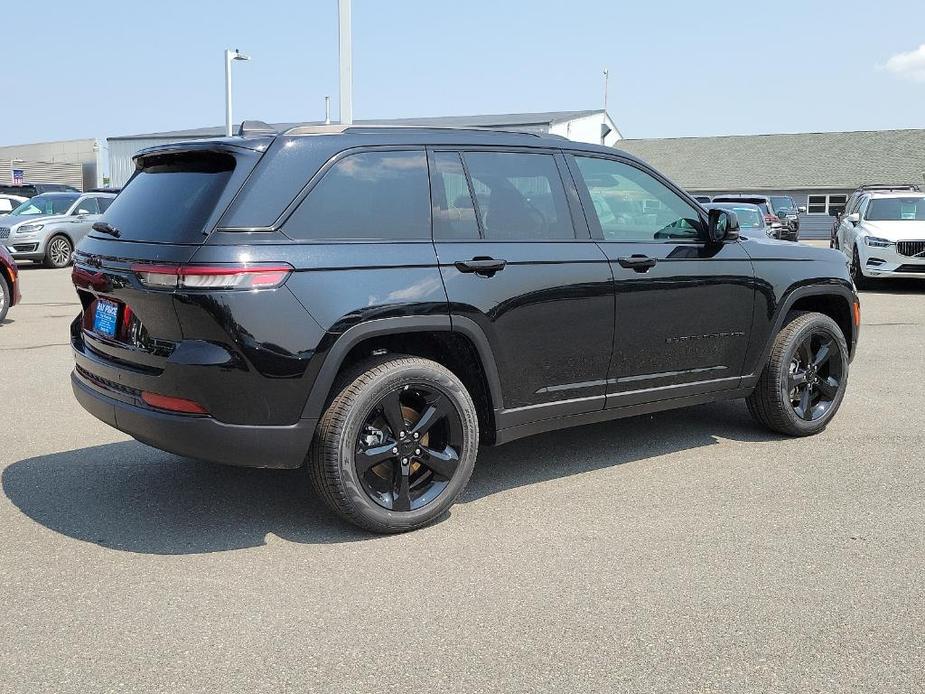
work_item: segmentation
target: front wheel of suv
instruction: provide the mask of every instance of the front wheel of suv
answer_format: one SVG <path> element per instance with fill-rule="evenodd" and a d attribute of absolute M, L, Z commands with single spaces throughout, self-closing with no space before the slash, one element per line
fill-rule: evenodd
<path fill-rule="evenodd" d="M 69 239 L 65 236 L 60 234 L 51 238 L 48 242 L 44 263 L 48 268 L 63 268 L 68 266 L 71 262 L 73 248 Z"/>
<path fill-rule="evenodd" d="M 769 360 L 762 373 L 756 388 L 746 401 L 749 412 L 760 423 L 777 432 L 793 436 L 805 436 L 815 434 L 823 430 L 839 408 L 845 393 L 848 379 L 849 358 L 847 344 L 841 329 L 830 317 L 817 312 L 795 314 L 775 338 Z"/>
<path fill-rule="evenodd" d="M 320 420 L 308 461 L 313 487 L 330 508 L 345 519 L 372 532 L 393 533 L 408 531 L 428 524 L 447 511 L 468 483 L 477 455 L 479 432 L 475 404 L 460 380 L 444 366 L 424 358 L 397 356 L 369 360 L 347 373 L 334 389 L 336 394 Z"/>
<path fill-rule="evenodd" d="M 853 281 L 857 289 L 869 289 L 872 284 L 872 280 L 865 276 L 863 273 L 860 261 L 859 253 L 856 246 L 853 249 L 852 259 L 850 267 L 850 273 Z"/>

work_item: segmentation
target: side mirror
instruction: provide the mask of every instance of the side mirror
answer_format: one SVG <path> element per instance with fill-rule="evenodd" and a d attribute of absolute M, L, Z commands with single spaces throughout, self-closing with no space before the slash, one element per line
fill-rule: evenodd
<path fill-rule="evenodd" d="M 734 212 L 725 210 L 711 209 L 709 212 L 709 224 L 708 235 L 711 242 L 716 243 L 720 243 L 724 241 L 730 241 L 739 238 L 739 232 L 740 228 L 738 220 Z"/>
<path fill-rule="evenodd" d="M 855 212 L 847 215 L 846 219 L 853 224 L 857 225 L 860 221 L 860 217 L 859 213 Z"/>
<path fill-rule="evenodd" d="M 807 212 L 807 208 L 805 206 L 802 206 L 798 207 L 798 213 L 800 214 L 804 214 Z"/>

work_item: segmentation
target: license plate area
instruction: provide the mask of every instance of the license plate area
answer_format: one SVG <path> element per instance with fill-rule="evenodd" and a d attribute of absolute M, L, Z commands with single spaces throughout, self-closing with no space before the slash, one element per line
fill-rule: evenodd
<path fill-rule="evenodd" d="M 117 333 L 119 316 L 121 308 L 120 303 L 107 299 L 99 299 L 95 302 L 92 326 L 93 332 L 109 337 L 115 337 Z"/>

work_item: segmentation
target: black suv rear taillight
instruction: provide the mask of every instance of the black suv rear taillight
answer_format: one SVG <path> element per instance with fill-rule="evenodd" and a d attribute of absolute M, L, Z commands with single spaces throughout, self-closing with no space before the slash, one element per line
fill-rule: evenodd
<path fill-rule="evenodd" d="M 132 265 L 131 270 L 145 287 L 152 289 L 172 290 L 177 289 L 228 290 L 266 289 L 281 286 L 293 270 L 292 265 L 275 263 L 271 264 L 211 265 L 168 265 L 138 264 Z"/>

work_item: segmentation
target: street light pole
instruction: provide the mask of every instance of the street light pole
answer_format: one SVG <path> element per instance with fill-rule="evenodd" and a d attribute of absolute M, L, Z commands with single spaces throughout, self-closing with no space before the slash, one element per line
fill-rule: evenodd
<path fill-rule="evenodd" d="M 231 65 L 232 61 L 237 60 L 245 61 L 250 60 L 250 56 L 240 53 L 238 49 L 233 50 L 227 49 L 224 51 L 225 77 L 226 131 L 225 135 L 229 137 L 233 135 L 232 104 L 232 94 Z"/>
<path fill-rule="evenodd" d="M 347 125 L 352 124 L 352 39 L 351 16 L 351 0 L 338 0 L 339 52 L 339 108 L 340 122 Z"/>

